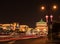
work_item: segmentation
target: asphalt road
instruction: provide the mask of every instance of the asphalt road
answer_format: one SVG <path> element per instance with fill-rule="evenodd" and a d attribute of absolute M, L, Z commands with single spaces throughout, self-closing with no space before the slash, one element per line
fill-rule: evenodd
<path fill-rule="evenodd" d="M 23 44 L 46 44 L 47 42 L 47 38 L 39 38 L 35 39 L 31 39 L 27 40 L 21 40 L 20 42 L 18 41 L 14 43 L 16 44 L 20 44 L 18 43 Z"/>
<path fill-rule="evenodd" d="M 30 39 L 21 40 L 15 41 L 6 42 L 0 43 L 1 44 L 60 44 L 60 42 L 56 41 L 54 42 L 50 42 L 52 41 L 48 40 L 48 38 L 44 37 L 46 38 L 42 38 Z"/>

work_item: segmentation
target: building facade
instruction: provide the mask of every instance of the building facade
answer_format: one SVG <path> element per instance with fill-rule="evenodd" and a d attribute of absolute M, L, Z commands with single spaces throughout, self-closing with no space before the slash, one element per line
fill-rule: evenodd
<path fill-rule="evenodd" d="M 36 28 L 35 28 L 39 34 L 44 36 L 48 34 L 48 27 L 47 22 L 45 22 L 42 20 L 38 22 L 36 22 Z"/>

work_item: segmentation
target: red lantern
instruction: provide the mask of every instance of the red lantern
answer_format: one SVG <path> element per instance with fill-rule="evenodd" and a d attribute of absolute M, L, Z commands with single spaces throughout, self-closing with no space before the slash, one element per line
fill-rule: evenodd
<path fill-rule="evenodd" d="M 50 15 L 51 22 L 52 22 L 53 16 L 54 15 Z"/>
<path fill-rule="evenodd" d="M 46 17 L 46 22 L 48 22 L 48 15 L 44 16 Z"/>

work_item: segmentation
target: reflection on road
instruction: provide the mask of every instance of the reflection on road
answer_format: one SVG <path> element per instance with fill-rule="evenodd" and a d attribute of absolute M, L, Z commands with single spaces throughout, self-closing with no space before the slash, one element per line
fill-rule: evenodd
<path fill-rule="evenodd" d="M 60 44 L 60 42 L 56 40 L 57 41 L 52 41 L 50 40 L 46 37 L 42 37 L 38 38 L 32 39 L 20 40 L 16 41 L 4 42 L 0 44 L 57 44 L 55 43 Z"/>

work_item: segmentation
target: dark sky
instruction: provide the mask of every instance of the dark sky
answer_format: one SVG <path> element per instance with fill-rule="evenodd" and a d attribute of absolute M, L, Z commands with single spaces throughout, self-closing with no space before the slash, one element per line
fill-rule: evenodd
<path fill-rule="evenodd" d="M 24 0 L 16 1 L 18 0 L 14 1 L 0 1 L 0 23 L 6 23 L 19 22 L 21 24 L 26 24 L 30 26 L 30 27 L 34 27 L 35 23 L 41 19 L 41 17 L 44 21 L 45 19 L 44 15 L 45 17 L 46 13 L 48 15 L 53 14 L 54 18 L 54 20 L 57 20 L 57 17 L 59 22 L 60 20 L 59 21 L 60 17 L 60 1 L 58 0 Z M 52 4 L 53 6 L 55 3 L 58 7 L 58 10 L 55 11 L 51 11 Z M 39 7 L 43 5 L 46 6 L 46 10 L 44 12 L 40 11 Z"/>

